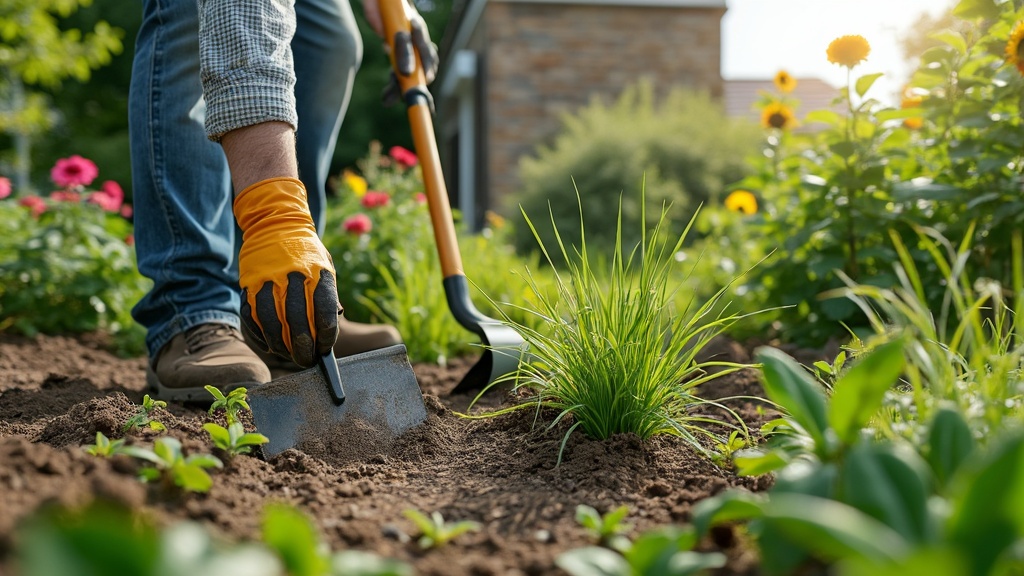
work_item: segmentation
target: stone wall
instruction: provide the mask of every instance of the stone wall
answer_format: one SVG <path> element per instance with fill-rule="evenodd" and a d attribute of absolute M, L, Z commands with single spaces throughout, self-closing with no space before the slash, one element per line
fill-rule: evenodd
<path fill-rule="evenodd" d="M 609 101 L 617 97 L 624 87 L 642 78 L 650 78 L 660 94 L 677 85 L 709 90 L 715 97 L 723 94 L 720 67 L 720 24 L 725 8 L 656 7 L 595 4 L 566 4 L 489 0 L 482 23 L 486 31 L 485 71 L 486 111 L 486 149 L 490 204 L 494 208 L 506 207 L 503 199 L 517 191 L 518 160 L 558 131 L 561 115 L 588 103 L 595 94 Z"/>

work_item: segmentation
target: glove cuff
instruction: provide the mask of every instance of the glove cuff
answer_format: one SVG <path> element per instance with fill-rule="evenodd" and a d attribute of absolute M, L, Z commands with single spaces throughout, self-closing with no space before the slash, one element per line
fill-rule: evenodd
<path fill-rule="evenodd" d="M 233 212 L 239 225 L 243 232 L 250 230 L 253 226 L 270 218 L 285 218 L 289 219 L 300 218 L 313 228 L 313 222 L 309 210 L 306 191 L 303 184 L 298 179 L 287 177 L 281 177 L 263 180 L 249 186 L 237 194 L 233 203 Z"/>

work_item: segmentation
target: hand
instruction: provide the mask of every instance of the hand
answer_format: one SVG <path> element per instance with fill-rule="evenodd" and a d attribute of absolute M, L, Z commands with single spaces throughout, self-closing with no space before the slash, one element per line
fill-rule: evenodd
<path fill-rule="evenodd" d="M 410 24 L 410 32 L 398 32 L 393 40 L 395 63 L 399 73 L 408 76 L 416 71 L 416 56 L 418 55 L 423 69 L 425 80 L 428 85 L 435 79 L 439 64 L 439 58 L 436 45 L 432 43 L 426 23 L 413 4 L 411 0 L 404 0 L 405 12 Z M 383 37 L 384 33 L 378 0 L 363 0 L 364 14 L 373 29 Z M 393 70 L 382 94 L 382 99 L 387 107 L 399 102 L 402 95 L 398 80 Z M 385 50 L 390 49 L 389 44 L 385 42 Z"/>
<path fill-rule="evenodd" d="M 333 347 L 338 336 L 338 317 L 341 311 L 332 259 L 317 234 L 308 208 L 305 189 L 298 180 L 291 178 L 273 178 L 250 185 L 236 196 L 232 210 L 244 235 L 239 256 L 240 284 L 242 288 L 241 316 L 243 325 L 264 348 L 304 367 L 311 367 Z"/>

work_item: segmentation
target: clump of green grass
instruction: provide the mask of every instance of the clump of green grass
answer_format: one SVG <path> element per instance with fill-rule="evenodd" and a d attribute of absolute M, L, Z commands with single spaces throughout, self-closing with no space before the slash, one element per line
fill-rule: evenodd
<path fill-rule="evenodd" d="M 660 434 L 678 435 L 709 458 L 728 439 L 719 437 L 721 430 L 736 430 L 749 441 L 748 429 L 735 413 L 716 403 L 726 416 L 719 418 L 697 409 L 713 403 L 697 398 L 694 390 L 722 375 L 742 369 L 746 365 L 717 361 L 697 361 L 701 348 L 741 317 L 720 304 L 728 285 L 704 303 L 694 297 L 679 299 L 686 304 L 677 307 L 676 291 L 685 283 L 687 274 L 679 274 L 676 254 L 681 250 L 693 220 L 675 240 L 667 235 L 667 208 L 652 231 L 641 223 L 641 241 L 629 251 L 623 246 L 622 211 L 620 203 L 615 246 L 610 263 L 588 253 L 585 232 L 581 232 L 578 245 L 568 246 L 559 233 L 552 213 L 551 220 L 561 261 L 557 263 L 524 210 L 524 216 L 554 274 L 558 293 L 552 297 L 547 286 L 541 286 L 527 268 L 525 277 L 535 297 L 530 308 L 523 310 L 540 318 L 543 331 L 504 318 L 526 341 L 529 353 L 514 376 L 517 389 L 530 389 L 530 402 L 511 410 L 534 404 L 560 411 L 554 424 L 570 416 L 573 422 L 562 443 L 562 450 L 569 435 L 579 427 L 591 438 L 602 439 L 621 433 L 634 433 L 644 439 Z"/>

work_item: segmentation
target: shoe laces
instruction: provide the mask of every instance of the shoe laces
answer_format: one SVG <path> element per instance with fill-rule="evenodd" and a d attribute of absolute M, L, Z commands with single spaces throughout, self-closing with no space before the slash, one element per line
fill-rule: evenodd
<path fill-rule="evenodd" d="M 242 340 L 237 330 L 230 326 L 224 324 L 214 323 L 206 323 L 198 326 L 186 332 L 185 337 L 186 349 L 189 354 L 194 353 L 206 347 L 214 344 L 221 343 L 229 339 L 233 339 Z"/>

